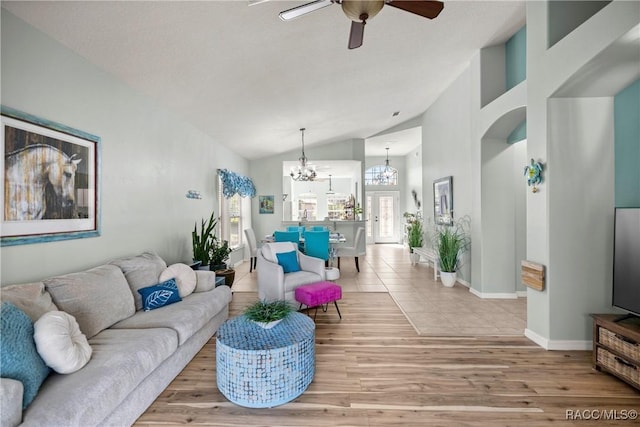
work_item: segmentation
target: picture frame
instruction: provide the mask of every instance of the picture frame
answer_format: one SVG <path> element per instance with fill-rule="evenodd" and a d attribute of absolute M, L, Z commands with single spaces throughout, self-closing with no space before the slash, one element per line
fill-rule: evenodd
<path fill-rule="evenodd" d="M 262 214 L 273 214 L 274 212 L 274 195 L 265 195 L 263 196 L 259 196 L 259 213 Z"/>
<path fill-rule="evenodd" d="M 100 214 L 101 210 L 100 195 L 100 137 L 5 106 L 0 106 L 1 133 L 0 146 L 3 154 L 0 167 L 4 170 L 2 181 L 3 192 L 1 204 L 3 208 L 0 217 L 0 246 L 9 246 L 93 237 L 100 236 Z"/>
<path fill-rule="evenodd" d="M 435 180 L 433 183 L 434 205 L 434 223 L 440 225 L 451 225 L 453 222 L 453 176 L 448 176 Z"/>

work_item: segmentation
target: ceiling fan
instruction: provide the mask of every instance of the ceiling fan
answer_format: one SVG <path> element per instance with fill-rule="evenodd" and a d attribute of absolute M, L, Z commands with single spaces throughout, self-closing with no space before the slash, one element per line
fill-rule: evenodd
<path fill-rule="evenodd" d="M 290 20 L 325 7 L 334 3 L 341 4 L 344 14 L 352 21 L 349 39 L 348 48 L 353 49 L 360 47 L 363 43 L 364 27 L 367 21 L 372 18 L 382 9 L 385 4 L 409 12 L 431 19 L 437 17 L 445 5 L 441 1 L 423 0 L 316 0 L 309 3 L 286 10 L 279 14 L 280 18 L 285 21 Z"/>

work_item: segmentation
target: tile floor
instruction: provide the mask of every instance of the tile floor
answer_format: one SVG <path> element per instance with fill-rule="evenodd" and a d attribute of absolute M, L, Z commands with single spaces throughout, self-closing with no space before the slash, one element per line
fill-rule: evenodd
<path fill-rule="evenodd" d="M 367 256 L 359 258 L 360 272 L 356 271 L 354 259 L 345 257 L 341 261 L 341 277 L 335 282 L 342 286 L 343 292 L 387 292 L 392 296 L 419 335 L 430 336 L 523 335 L 526 324 L 526 298 L 510 299 L 482 299 L 469 292 L 468 288 L 458 283 L 452 288 L 446 288 L 439 282 L 433 282 L 433 270 L 425 262 L 412 266 L 409 259 L 407 248 L 400 245 L 387 244 L 367 246 Z M 234 292 L 257 292 L 257 272 L 249 273 L 249 263 L 245 262 L 236 268 L 236 277 L 232 288 Z"/>

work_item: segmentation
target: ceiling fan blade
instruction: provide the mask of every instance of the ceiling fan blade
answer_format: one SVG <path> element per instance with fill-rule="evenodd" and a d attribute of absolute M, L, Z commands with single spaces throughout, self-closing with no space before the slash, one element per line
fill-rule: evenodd
<path fill-rule="evenodd" d="M 387 4 L 405 11 L 413 13 L 426 18 L 433 19 L 438 16 L 444 7 L 444 3 L 440 1 L 422 0 L 389 0 Z"/>
<path fill-rule="evenodd" d="M 349 39 L 348 48 L 353 49 L 360 47 L 363 43 L 363 37 L 364 33 L 365 21 L 360 22 L 352 21 Z"/>
<path fill-rule="evenodd" d="M 284 21 L 290 20 L 319 9 L 323 8 L 332 4 L 334 2 L 331 0 L 315 0 L 315 1 L 283 11 L 279 15 L 280 19 Z"/>

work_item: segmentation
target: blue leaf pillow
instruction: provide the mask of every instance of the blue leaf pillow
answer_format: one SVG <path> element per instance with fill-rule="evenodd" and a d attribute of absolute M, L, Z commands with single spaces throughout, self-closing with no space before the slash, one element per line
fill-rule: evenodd
<path fill-rule="evenodd" d="M 0 309 L 0 362 L 0 376 L 20 381 L 23 385 L 23 410 L 27 407 L 34 399 L 41 385 L 49 374 L 50 370 L 38 353 L 34 339 L 34 329 L 32 320 L 21 310 L 9 302 L 2 302 Z"/>
<path fill-rule="evenodd" d="M 139 289 L 137 291 L 141 294 L 143 310 L 148 311 L 169 305 L 182 300 L 179 294 L 179 290 L 174 277 L 164 282 L 151 286 Z"/>
<path fill-rule="evenodd" d="M 284 273 L 288 273 L 300 271 L 300 268 L 297 257 L 297 251 L 290 251 L 292 252 L 276 253 L 277 261 L 278 259 L 278 264 L 282 266 Z"/>

